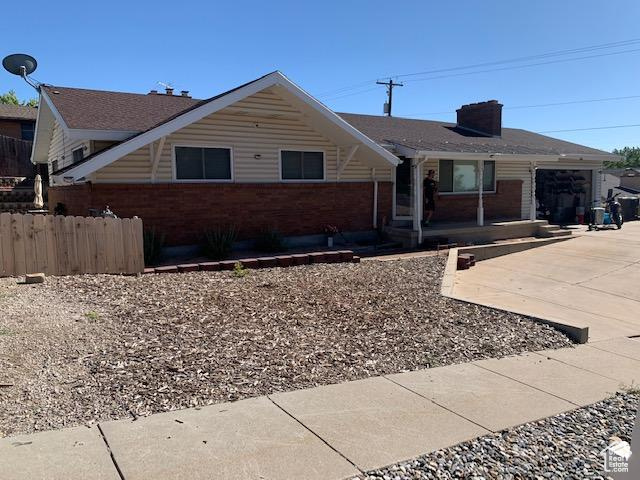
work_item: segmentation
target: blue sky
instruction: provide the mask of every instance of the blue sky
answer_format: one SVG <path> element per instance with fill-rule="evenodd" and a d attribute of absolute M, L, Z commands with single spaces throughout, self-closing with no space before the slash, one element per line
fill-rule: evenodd
<path fill-rule="evenodd" d="M 326 0 L 313 2 L 291 1 L 233 1 L 183 2 L 113 1 L 106 3 L 81 1 L 12 3 L 2 9 L 5 17 L 16 21 L 3 24 L 0 56 L 18 51 L 33 54 L 40 63 L 33 77 L 49 84 L 145 93 L 160 81 L 172 83 L 177 90 L 188 89 L 196 98 L 205 98 L 277 69 L 336 111 L 380 114 L 386 89 L 375 86 L 375 79 L 416 72 L 450 68 L 604 44 L 639 38 L 640 3 L 636 0 L 493 1 L 489 0 L 426 1 Z M 513 69 L 409 82 L 394 91 L 394 115 L 454 121 L 454 112 L 461 104 L 495 98 L 504 103 L 503 125 L 537 131 L 584 128 L 615 125 L 640 124 L 640 97 L 623 100 L 520 109 L 508 107 L 640 95 L 640 43 L 548 59 L 563 62 Z M 549 134 L 567 140 L 609 150 L 616 147 L 640 145 L 640 127 Z M 33 91 L 19 79 L 1 71 L 0 92 L 14 88 L 22 98 L 33 96 Z M 605 54 L 604 56 L 565 62 L 567 58 Z M 498 65 L 505 68 L 528 63 L 522 62 Z M 399 81 L 414 79 L 422 77 L 399 77 Z M 465 73 L 469 70 L 458 70 L 446 73 Z M 360 87 L 335 92 L 356 85 Z"/>

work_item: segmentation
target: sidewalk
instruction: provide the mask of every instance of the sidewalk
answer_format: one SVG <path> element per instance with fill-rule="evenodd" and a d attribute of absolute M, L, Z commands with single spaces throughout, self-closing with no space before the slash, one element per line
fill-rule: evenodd
<path fill-rule="evenodd" d="M 0 439 L 0 462 L 3 480 L 49 479 L 74 480 L 213 479 L 341 479 L 465 441 L 498 430 L 550 416 L 601 400 L 625 386 L 640 383 L 640 339 L 619 338 L 566 349 L 545 351 L 391 375 L 185 410 L 156 414 L 136 421 L 124 420 L 105 422 L 94 428 L 80 427 Z"/>

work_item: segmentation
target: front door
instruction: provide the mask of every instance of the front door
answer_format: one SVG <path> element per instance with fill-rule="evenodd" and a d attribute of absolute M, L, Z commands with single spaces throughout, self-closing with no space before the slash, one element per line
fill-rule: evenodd
<path fill-rule="evenodd" d="M 400 157 L 401 163 L 395 168 L 395 219 L 410 219 L 413 211 L 412 190 L 411 159 L 402 157 Z"/>

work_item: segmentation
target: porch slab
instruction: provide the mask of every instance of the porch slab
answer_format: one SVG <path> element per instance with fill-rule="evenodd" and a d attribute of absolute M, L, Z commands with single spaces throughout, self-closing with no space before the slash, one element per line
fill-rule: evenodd
<path fill-rule="evenodd" d="M 261 397 L 235 402 L 158 414 L 133 422 L 129 420 L 105 422 L 102 427 L 117 462 L 126 480 L 171 479 L 209 480 L 214 479 L 239 479 L 306 478 L 311 479 L 342 478 L 358 474 L 356 468 L 266 398 Z"/>
<path fill-rule="evenodd" d="M 71 480 L 120 480 L 120 477 L 110 457 L 109 451 L 97 427 L 75 427 L 66 429 L 49 431 L 28 435 L 0 438 L 0 478 L 6 480 L 48 479 Z"/>
<path fill-rule="evenodd" d="M 525 384 L 563 399 L 576 405 L 583 406 L 600 401 L 614 394 L 618 390 L 619 382 L 611 379 L 558 361 L 544 356 L 529 353 L 513 357 L 498 359 L 490 359 L 473 362 L 478 366 Z"/>
<path fill-rule="evenodd" d="M 470 363 L 391 375 L 389 379 L 480 425 L 488 430 L 495 431 L 547 417 L 575 408 L 571 403 Z"/>
<path fill-rule="evenodd" d="M 271 399 L 363 470 L 371 470 L 430 451 L 442 448 L 486 434 L 487 430 L 382 377 L 368 379 L 298 391 L 271 395 Z"/>
<path fill-rule="evenodd" d="M 547 350 L 536 353 L 565 363 L 609 378 L 618 381 L 620 387 L 636 385 L 640 385 L 640 362 L 631 358 L 606 351 L 587 345 L 582 345 L 572 349 Z"/>

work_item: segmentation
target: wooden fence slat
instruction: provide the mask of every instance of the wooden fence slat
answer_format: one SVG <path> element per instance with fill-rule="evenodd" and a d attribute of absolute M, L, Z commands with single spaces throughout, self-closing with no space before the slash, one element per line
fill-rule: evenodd
<path fill-rule="evenodd" d="M 96 261 L 96 273 L 108 273 L 107 250 L 106 246 L 108 242 L 106 230 L 106 222 L 104 218 L 95 218 L 96 238 L 96 250 L 97 254 Z"/>
<path fill-rule="evenodd" d="M 86 234 L 85 239 L 86 237 L 85 265 L 86 264 L 84 273 L 97 273 L 96 266 L 96 222 L 94 217 L 85 217 Z"/>
<path fill-rule="evenodd" d="M 34 217 L 32 214 L 26 214 L 22 216 L 24 228 L 25 261 L 25 273 L 38 273 L 37 260 L 37 248 L 35 242 Z"/>
<path fill-rule="evenodd" d="M 44 216 L 45 234 L 46 240 L 46 252 L 47 264 L 45 273 L 48 275 L 54 275 L 59 274 L 57 269 L 58 261 L 58 254 L 56 246 L 55 221 L 55 217 L 47 215 L 48 216 Z"/>
<path fill-rule="evenodd" d="M 113 223 L 115 230 L 115 241 L 116 271 L 115 273 L 121 273 L 126 271 L 126 266 L 123 237 L 123 226 L 122 221 L 118 221 L 114 219 Z"/>
<path fill-rule="evenodd" d="M 142 219 L 138 217 L 134 217 L 132 220 L 132 238 L 134 242 L 135 246 L 135 273 L 142 273 L 145 267 L 144 262 L 144 250 L 143 227 Z"/>
<path fill-rule="evenodd" d="M 10 276 L 14 275 L 14 261 L 13 246 L 11 230 L 11 213 L 0 213 L 0 243 L 2 243 L 2 266 L 0 266 L 0 271 L 3 276 Z"/>
<path fill-rule="evenodd" d="M 134 273 L 135 268 L 134 261 L 134 253 L 133 249 L 134 245 L 132 239 L 132 235 L 131 220 L 128 218 L 126 218 L 121 220 L 122 231 L 123 245 L 124 261 L 124 265 L 126 273 Z"/>
<path fill-rule="evenodd" d="M 117 273 L 118 269 L 118 265 L 116 251 L 117 247 L 116 228 L 116 221 L 112 218 L 105 218 L 105 229 L 106 233 L 105 237 L 106 241 L 105 249 L 107 265 L 107 273 Z"/>
<path fill-rule="evenodd" d="M 17 214 L 12 214 L 11 219 L 12 237 L 14 257 L 14 275 L 24 275 L 26 271 L 25 242 L 23 215 Z"/>
<path fill-rule="evenodd" d="M 84 217 L 76 216 L 74 219 L 74 232 L 75 251 L 76 255 L 75 256 L 78 267 L 78 273 L 85 273 L 87 270 L 86 254 L 87 248 L 86 225 Z"/>
<path fill-rule="evenodd" d="M 47 253 L 48 253 L 46 238 L 45 223 L 45 215 L 35 215 L 33 219 L 34 250 L 33 254 L 36 259 L 35 272 L 47 273 L 48 267 Z"/>
<path fill-rule="evenodd" d="M 65 233 L 65 216 L 55 216 L 54 221 L 55 239 L 57 255 L 57 265 L 56 270 L 58 275 L 67 275 L 71 273 L 70 268 L 70 262 L 68 248 L 68 244 Z"/>

